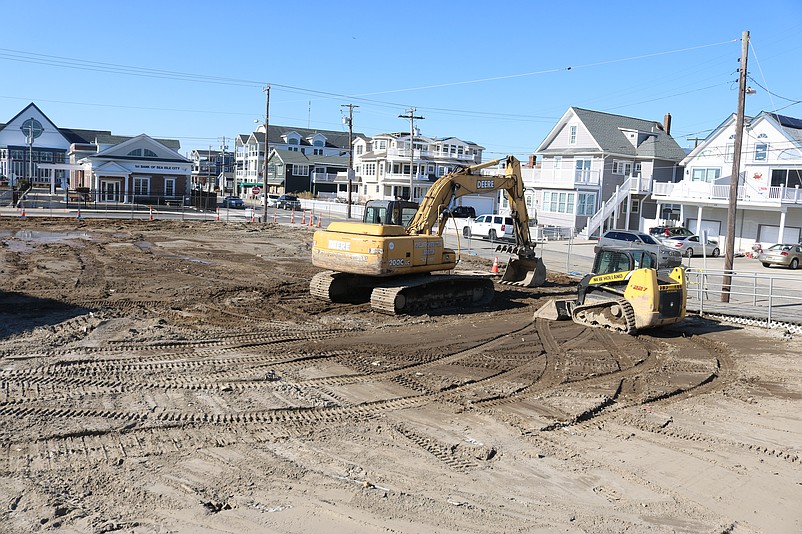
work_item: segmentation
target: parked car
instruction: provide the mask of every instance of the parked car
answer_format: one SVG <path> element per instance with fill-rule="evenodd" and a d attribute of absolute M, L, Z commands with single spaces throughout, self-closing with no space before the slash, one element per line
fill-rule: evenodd
<path fill-rule="evenodd" d="M 277 202 L 281 195 L 269 193 L 267 195 L 267 207 L 275 207 L 277 206 Z M 260 199 L 263 203 L 264 201 L 264 195 L 262 195 Z"/>
<path fill-rule="evenodd" d="M 485 214 L 477 217 L 463 227 L 463 233 L 464 237 L 469 237 L 476 236 L 488 239 L 492 241 L 501 240 L 515 240 L 514 227 L 514 223 L 512 217 L 495 214 Z"/>
<path fill-rule="evenodd" d="M 660 226 L 649 228 L 649 235 L 660 241 L 674 237 L 689 237 L 695 235 L 692 231 L 686 228 L 682 227 Z"/>
<path fill-rule="evenodd" d="M 658 266 L 661 268 L 673 268 L 682 264 L 682 257 L 680 252 L 662 244 L 649 235 L 639 231 L 622 229 L 612 229 L 605 232 L 599 239 L 598 244 L 595 248 L 594 253 L 598 252 L 598 248 L 604 246 L 610 246 L 628 248 L 633 248 L 651 251 L 655 254 L 658 260 Z"/>
<path fill-rule="evenodd" d="M 283 194 L 276 200 L 276 207 L 287 210 L 296 209 L 301 209 L 301 203 L 297 196 L 293 195 Z"/>
<path fill-rule="evenodd" d="M 223 208 L 231 208 L 244 209 L 244 201 L 237 196 L 228 196 L 223 199 L 221 204 Z"/>
<path fill-rule="evenodd" d="M 687 257 L 691 257 L 695 255 L 704 255 L 712 257 L 717 257 L 720 253 L 720 249 L 717 241 L 708 239 L 706 243 L 702 243 L 703 238 L 697 235 L 690 236 L 675 236 L 664 239 L 663 244 L 669 248 L 673 248 L 678 251 L 683 255 Z"/>
<path fill-rule="evenodd" d="M 786 266 L 792 270 L 797 269 L 802 261 L 802 245 L 798 244 L 775 244 L 768 248 L 763 250 L 756 258 L 767 268 L 773 265 Z"/>
<path fill-rule="evenodd" d="M 476 213 L 474 208 L 470 206 L 455 206 L 451 211 L 452 216 L 455 218 L 476 218 Z"/>

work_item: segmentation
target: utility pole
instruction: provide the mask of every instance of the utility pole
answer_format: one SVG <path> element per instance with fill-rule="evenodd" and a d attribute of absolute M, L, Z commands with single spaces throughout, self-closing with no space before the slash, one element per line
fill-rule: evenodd
<path fill-rule="evenodd" d="M 206 188 L 206 192 L 210 191 L 211 171 L 211 150 L 213 146 L 209 145 L 207 155 L 207 165 Z"/>
<path fill-rule="evenodd" d="M 745 108 L 745 99 L 747 88 L 746 82 L 747 76 L 747 62 L 749 42 L 749 31 L 744 31 L 742 35 L 742 52 L 740 60 L 739 77 L 738 106 L 736 117 L 735 136 L 732 171 L 730 179 L 729 200 L 727 218 L 727 235 L 725 251 L 724 274 L 722 285 L 721 302 L 729 302 L 730 298 L 731 285 L 734 256 L 734 249 L 736 226 L 736 210 L 742 148 Z"/>
<path fill-rule="evenodd" d="M 694 137 L 692 138 L 687 138 L 687 140 L 695 142 L 694 143 L 694 148 L 698 147 L 699 142 L 703 140 L 704 140 L 704 138 Z"/>
<path fill-rule="evenodd" d="M 226 151 L 228 147 L 226 144 L 227 139 L 224 135 L 221 139 L 221 164 L 219 170 L 218 179 L 222 175 L 221 188 L 224 192 L 227 181 L 226 178 Z"/>
<path fill-rule="evenodd" d="M 265 147 L 263 173 L 263 218 L 262 222 L 266 224 L 268 221 L 268 197 L 267 192 L 269 144 L 268 129 L 269 131 L 269 111 L 270 89 L 270 85 L 268 84 L 262 89 L 266 94 L 265 123 Z"/>
<path fill-rule="evenodd" d="M 407 110 L 407 115 L 399 115 L 399 118 L 404 118 L 409 119 L 410 123 L 410 177 L 409 200 L 414 202 L 414 169 L 413 171 L 414 163 L 414 120 L 417 119 L 421 120 L 426 117 L 415 115 L 416 107 L 412 107 Z"/>
<path fill-rule="evenodd" d="M 347 203 L 346 218 L 351 219 L 352 195 L 352 180 L 354 172 L 353 171 L 353 109 L 360 106 L 352 104 L 347 104 L 340 107 L 349 107 L 349 114 L 346 120 L 349 128 L 349 158 L 347 176 L 348 176 L 347 185 Z"/>

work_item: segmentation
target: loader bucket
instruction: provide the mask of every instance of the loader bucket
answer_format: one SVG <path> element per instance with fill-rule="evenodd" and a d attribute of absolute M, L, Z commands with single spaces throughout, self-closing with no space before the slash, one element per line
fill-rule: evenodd
<path fill-rule="evenodd" d="M 546 280 L 546 269 L 540 258 L 515 259 L 511 258 L 500 283 L 528 287 L 538 287 L 543 285 Z"/>
<path fill-rule="evenodd" d="M 552 299 L 540 308 L 534 313 L 534 319 L 541 318 L 551 320 L 567 320 L 572 318 L 571 313 L 571 307 L 574 301 L 568 300 L 558 300 Z"/>

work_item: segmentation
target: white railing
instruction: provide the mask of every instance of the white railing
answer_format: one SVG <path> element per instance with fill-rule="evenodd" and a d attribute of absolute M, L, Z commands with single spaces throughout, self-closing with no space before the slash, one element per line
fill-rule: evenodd
<path fill-rule="evenodd" d="M 337 173 L 312 173 L 312 179 L 313 183 L 328 182 L 334 182 L 337 176 Z"/>
<path fill-rule="evenodd" d="M 634 177 L 630 177 L 620 186 L 616 188 L 616 192 L 611 197 L 605 201 L 599 210 L 588 219 L 586 227 L 578 234 L 587 238 L 597 230 L 601 229 L 605 220 L 616 211 L 618 205 L 633 191 L 633 182 L 638 179 Z"/>
<path fill-rule="evenodd" d="M 652 197 L 656 200 L 665 200 L 686 199 L 690 198 L 715 202 L 725 202 L 729 200 L 730 192 L 730 184 L 718 185 L 705 182 L 696 182 L 684 180 L 676 183 L 670 182 L 657 182 L 653 184 Z M 802 204 L 802 192 L 799 187 L 790 188 L 783 186 L 774 186 L 762 188 L 755 187 L 751 182 L 737 187 L 737 200 L 747 203 L 780 205 L 782 203 Z"/>
<path fill-rule="evenodd" d="M 545 186 L 571 188 L 577 185 L 599 185 L 601 181 L 600 171 L 594 170 L 560 169 L 548 169 L 546 170 L 541 170 L 539 177 L 535 182 L 536 186 Z"/>

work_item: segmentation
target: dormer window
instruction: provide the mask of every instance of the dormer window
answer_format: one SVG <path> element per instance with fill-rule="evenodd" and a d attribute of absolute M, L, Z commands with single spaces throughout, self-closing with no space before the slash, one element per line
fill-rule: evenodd
<path fill-rule="evenodd" d="M 128 156 L 139 157 L 158 157 L 156 153 L 148 149 L 144 148 L 139 148 L 131 151 L 127 154 Z"/>

